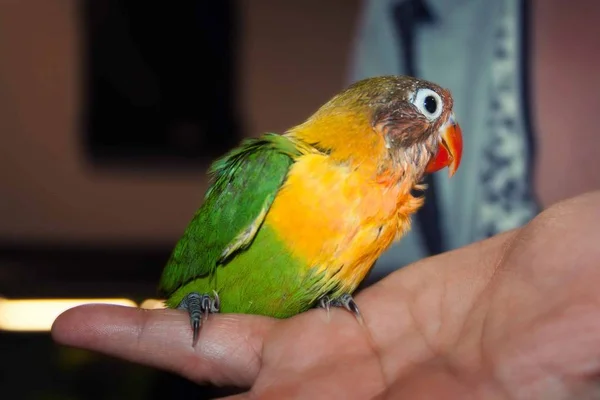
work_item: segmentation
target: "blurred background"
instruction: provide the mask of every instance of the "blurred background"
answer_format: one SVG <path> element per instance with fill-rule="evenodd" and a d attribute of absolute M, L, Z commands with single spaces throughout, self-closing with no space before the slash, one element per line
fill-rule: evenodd
<path fill-rule="evenodd" d="M 419 258 L 455 248 L 525 224 L 542 209 L 562 199 L 600 187 L 600 139 L 593 116 L 600 105 L 600 53 L 597 49 L 599 2 L 582 0 L 572 2 L 512 0 L 240 0 L 155 2 L 127 0 L 0 0 L 0 355 L 0 399 L 105 399 L 212 398 L 224 392 L 190 383 L 170 374 L 52 343 L 48 331 L 56 315 L 74 305 L 91 301 L 157 308 L 156 287 L 164 263 L 205 194 L 208 163 L 244 138 L 267 132 L 280 132 L 302 121 L 349 82 L 372 75 L 413 74 L 450 88 L 455 98 L 455 109 L 465 137 L 463 164 L 451 184 L 443 173 L 428 178 L 427 205 L 417 216 L 414 230 L 378 262 L 369 283 Z"/>
<path fill-rule="evenodd" d="M 85 352 L 55 346 L 47 331 L 56 313 L 73 303 L 17 303 L 23 299 L 103 299 L 137 305 L 156 297 L 156 287 L 164 262 L 205 194 L 207 164 L 244 138 L 267 131 L 280 132 L 305 118 L 346 83 L 348 61 L 359 0 L 302 1 L 240 0 L 155 2 L 119 0 L 0 0 L 0 298 L 0 355 L 0 399 L 134 399 L 177 398 L 181 392 L 192 398 L 210 398 L 215 395 L 170 375 Z"/>

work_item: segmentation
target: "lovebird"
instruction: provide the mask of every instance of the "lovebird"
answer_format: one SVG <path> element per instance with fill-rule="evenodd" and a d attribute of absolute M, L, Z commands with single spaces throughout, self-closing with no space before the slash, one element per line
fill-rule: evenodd
<path fill-rule="evenodd" d="M 356 82 L 329 100 L 305 121 L 281 134 L 267 133 L 257 138 L 248 139 L 210 166 L 212 181 L 202 203 L 175 247 L 160 277 L 159 289 L 167 307 L 185 310 L 189 313 L 194 345 L 198 338 L 200 326 L 210 313 L 244 313 L 286 318 L 316 307 L 344 307 L 361 318 L 352 294 L 374 265 L 379 256 L 410 229 L 411 217 L 426 200 L 417 194 L 424 189 L 422 176 L 448 167 L 450 176 L 459 168 L 462 152 L 462 132 L 454 117 L 452 96 L 449 91 L 431 82 L 407 76 L 379 76 Z"/>

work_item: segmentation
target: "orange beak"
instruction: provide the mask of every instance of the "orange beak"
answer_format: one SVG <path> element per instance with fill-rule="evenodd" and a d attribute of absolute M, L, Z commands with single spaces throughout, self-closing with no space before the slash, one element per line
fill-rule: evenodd
<path fill-rule="evenodd" d="M 453 112 L 445 123 L 441 128 L 441 141 L 436 155 L 431 159 L 426 168 L 425 173 L 432 173 L 440 170 L 445 167 L 449 167 L 449 176 L 452 177 L 459 167 L 461 160 L 463 147 L 462 138 L 462 134 L 460 126 L 455 121 Z"/>

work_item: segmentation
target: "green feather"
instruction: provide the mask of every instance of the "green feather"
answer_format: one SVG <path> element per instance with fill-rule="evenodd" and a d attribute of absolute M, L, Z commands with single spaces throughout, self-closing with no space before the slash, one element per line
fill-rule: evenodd
<path fill-rule="evenodd" d="M 239 253 L 250 245 L 260 229 L 266 215 L 294 160 L 301 152 L 292 140 L 284 136 L 273 134 L 266 134 L 259 138 L 246 140 L 239 147 L 212 164 L 210 172 L 213 176 L 213 183 L 207 192 L 203 203 L 196 213 L 175 248 L 164 270 L 158 287 L 164 295 L 171 297 L 177 289 L 198 278 L 212 279 L 218 267 L 229 263 Z"/>
<path fill-rule="evenodd" d="M 220 311 L 224 313 L 239 313 L 265 315 L 280 318 L 293 316 L 312 307 L 318 298 L 325 293 L 320 290 L 322 277 L 315 274 L 302 259 L 294 255 L 286 245 L 278 236 L 276 230 L 267 224 L 263 224 L 252 244 L 247 250 L 237 253 L 226 266 L 217 269 L 212 279 L 208 277 L 194 279 L 177 290 L 167 300 L 166 305 L 171 308 L 177 307 L 184 297 L 191 292 L 211 294 L 215 291 L 219 294 L 221 306 Z"/>

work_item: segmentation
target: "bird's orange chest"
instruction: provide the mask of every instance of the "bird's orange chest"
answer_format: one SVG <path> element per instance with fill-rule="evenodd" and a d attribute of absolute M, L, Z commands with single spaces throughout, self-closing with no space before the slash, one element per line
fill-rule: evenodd
<path fill-rule="evenodd" d="M 316 268 L 324 272 L 335 272 L 342 285 L 353 290 L 364 277 L 377 258 L 385 251 L 402 230 L 407 228 L 408 220 L 405 216 L 406 201 L 414 200 L 409 193 L 404 194 L 400 185 L 384 185 L 374 179 L 372 175 L 350 167 L 334 163 L 325 155 L 312 154 L 301 157 L 292 167 L 285 184 L 278 194 L 264 222 L 274 228 L 280 237 L 294 255 L 306 261 L 307 268 Z"/>

